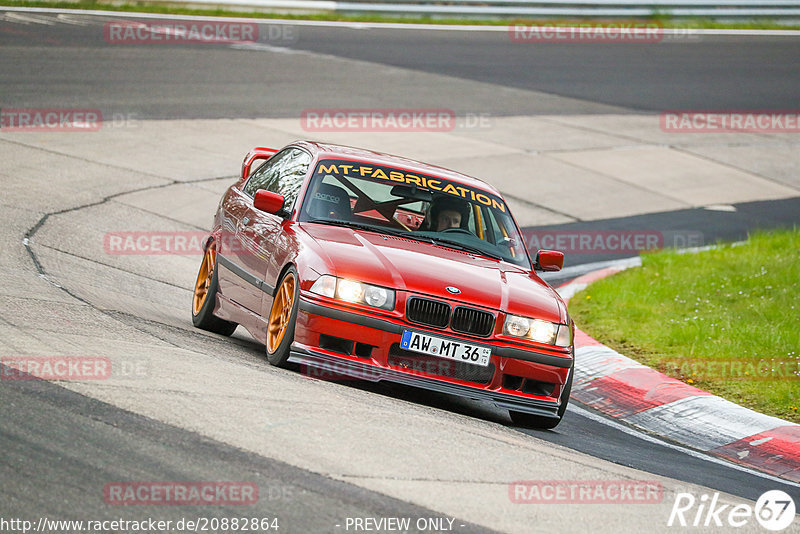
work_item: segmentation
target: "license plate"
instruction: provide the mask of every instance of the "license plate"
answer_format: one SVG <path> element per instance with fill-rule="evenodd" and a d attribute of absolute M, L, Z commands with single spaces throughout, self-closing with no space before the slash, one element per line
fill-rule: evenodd
<path fill-rule="evenodd" d="M 445 358 L 481 366 L 488 366 L 491 354 L 491 348 L 469 344 L 464 342 L 441 338 L 408 330 L 404 330 L 401 342 L 401 348 L 418 353 Z"/>

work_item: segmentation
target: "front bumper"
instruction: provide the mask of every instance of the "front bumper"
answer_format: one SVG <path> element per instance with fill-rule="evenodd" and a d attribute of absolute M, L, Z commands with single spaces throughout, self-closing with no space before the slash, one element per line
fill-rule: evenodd
<path fill-rule="evenodd" d="M 301 295 L 295 337 L 292 347 L 290 361 L 329 373 L 334 377 L 345 376 L 368 381 L 388 381 L 478 400 L 489 401 L 504 409 L 555 418 L 561 402 L 560 395 L 571 371 L 573 358 L 494 343 L 491 339 L 475 339 L 467 337 L 455 337 L 450 333 L 375 316 L 346 308 L 313 301 Z M 400 339 L 406 329 L 491 347 L 492 354 L 489 368 L 457 363 L 448 359 L 434 358 L 444 368 L 452 369 L 457 365 L 470 367 L 483 374 L 483 379 L 476 381 L 449 371 L 446 376 L 427 365 L 409 368 L 397 364 L 405 357 L 397 355 Z M 333 347 L 324 341 L 334 339 L 346 342 Z M 412 359 L 417 355 L 405 356 Z M 421 359 L 429 358 L 418 354 Z"/>

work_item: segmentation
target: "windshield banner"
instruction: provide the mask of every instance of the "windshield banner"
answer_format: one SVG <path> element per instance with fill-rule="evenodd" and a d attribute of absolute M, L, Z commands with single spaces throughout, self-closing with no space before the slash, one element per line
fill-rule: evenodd
<path fill-rule="evenodd" d="M 499 210 L 507 214 L 506 206 L 501 198 L 485 190 L 472 187 L 456 182 L 441 178 L 417 173 L 411 173 L 402 169 L 348 160 L 334 160 L 330 159 L 319 161 L 315 171 L 315 176 L 333 175 L 338 177 L 367 179 L 378 182 L 402 184 L 415 187 L 435 193 L 450 195 L 475 203 Z"/>

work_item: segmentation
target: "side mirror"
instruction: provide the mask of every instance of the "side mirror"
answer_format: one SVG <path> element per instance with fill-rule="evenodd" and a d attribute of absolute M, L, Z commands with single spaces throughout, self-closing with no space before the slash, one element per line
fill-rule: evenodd
<path fill-rule="evenodd" d="M 256 147 L 249 152 L 245 157 L 242 164 L 241 175 L 241 180 L 247 179 L 249 176 L 251 168 L 254 162 L 260 160 L 267 160 L 273 156 L 277 151 L 276 149 L 261 147 Z"/>
<path fill-rule="evenodd" d="M 550 250 L 540 250 L 537 254 L 534 264 L 534 269 L 549 272 L 560 271 L 563 267 L 564 259 L 564 255 L 562 252 Z"/>
<path fill-rule="evenodd" d="M 259 190 L 255 192 L 254 203 L 254 207 L 259 210 L 269 213 L 278 215 L 282 215 L 285 200 L 283 196 L 279 194 L 265 190 Z"/>

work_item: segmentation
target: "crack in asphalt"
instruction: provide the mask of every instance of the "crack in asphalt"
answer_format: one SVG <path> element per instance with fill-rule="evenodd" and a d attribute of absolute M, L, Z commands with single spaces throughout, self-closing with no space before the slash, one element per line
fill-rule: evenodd
<path fill-rule="evenodd" d="M 14 349 L 14 351 L 20 353 L 20 354 L 25 351 L 19 349 L 17 346 L 10 343 L 8 339 L 4 339 L 3 342 L 4 343 Z M 4 316 L 0 315 L 0 322 L 13 328 L 16 328 L 16 325 L 7 320 Z"/>
<path fill-rule="evenodd" d="M 172 180 L 165 184 L 153 185 L 107 195 L 100 200 L 46 213 L 29 229 L 25 233 L 22 241 L 39 275 L 49 283 L 76 300 L 88 306 L 92 309 L 142 333 L 148 335 L 177 348 L 181 347 L 170 341 L 113 316 L 110 310 L 104 310 L 71 290 L 55 281 L 47 272 L 33 249 L 33 238 L 50 217 L 78 211 L 88 208 L 102 205 L 124 195 L 154 190 L 176 185 L 186 185 L 223 179 L 229 177 L 213 177 L 186 181 Z M 175 287 L 179 287 L 172 284 L 123 269 L 117 267 L 119 271 Z M 55 250 L 100 265 L 106 265 L 101 262 L 66 252 L 47 245 L 39 245 L 45 248 Z M 58 152 L 11 141 L 12 143 L 42 150 L 59 155 L 65 155 Z M 76 159 L 99 165 L 115 166 L 71 156 Z M 150 175 L 162 179 L 166 178 Z M 138 172 L 128 169 L 124 169 L 133 172 Z"/>
<path fill-rule="evenodd" d="M 165 281 L 150 277 L 144 274 L 133 272 L 120 267 L 108 264 L 95 259 L 85 257 L 69 251 L 66 251 L 50 245 L 38 244 L 40 247 L 57 252 L 75 258 L 100 266 L 122 272 L 127 274 L 163 284 L 191 293 L 192 289 L 170 282 Z"/>

